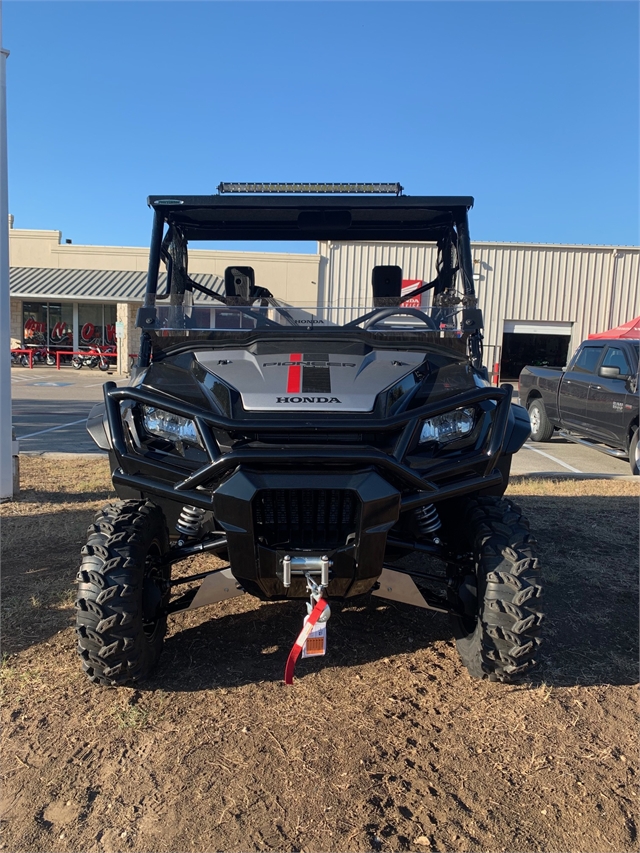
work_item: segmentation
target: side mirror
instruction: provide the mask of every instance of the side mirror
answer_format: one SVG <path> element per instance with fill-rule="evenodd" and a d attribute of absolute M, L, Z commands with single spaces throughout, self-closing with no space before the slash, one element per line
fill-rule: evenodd
<path fill-rule="evenodd" d="M 396 306 L 400 305 L 402 286 L 402 268 L 396 265 L 378 265 L 373 268 L 372 275 L 373 303 L 374 307 L 392 306 Z"/>
<path fill-rule="evenodd" d="M 225 270 L 225 295 L 228 297 L 234 297 L 242 300 L 248 303 L 253 290 L 255 287 L 255 275 L 252 267 L 243 267 L 227 267 Z"/>
<path fill-rule="evenodd" d="M 598 371 L 598 375 L 604 378 L 626 378 L 626 375 L 621 375 L 620 368 L 616 366 L 602 366 Z"/>

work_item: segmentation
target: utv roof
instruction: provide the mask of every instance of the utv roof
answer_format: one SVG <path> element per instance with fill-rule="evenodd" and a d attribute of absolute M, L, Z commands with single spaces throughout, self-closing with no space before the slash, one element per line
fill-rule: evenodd
<path fill-rule="evenodd" d="M 434 241 L 452 226 L 465 221 L 467 212 L 473 205 L 473 197 L 437 197 L 337 195 L 222 195 L 201 196 L 149 195 L 148 203 L 163 222 L 180 227 L 187 240 L 309 240 L 362 241 L 378 240 L 393 241 Z"/>

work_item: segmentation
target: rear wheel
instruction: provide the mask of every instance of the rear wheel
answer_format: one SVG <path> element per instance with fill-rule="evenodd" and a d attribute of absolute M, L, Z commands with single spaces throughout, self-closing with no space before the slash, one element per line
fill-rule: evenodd
<path fill-rule="evenodd" d="M 159 507 L 149 502 L 127 501 L 108 505 L 98 513 L 94 524 L 89 527 L 87 543 L 82 552 L 82 564 L 77 577 L 78 583 L 76 630 L 78 638 L 78 651 L 85 671 L 91 681 L 103 685 L 124 685 L 144 680 L 155 666 L 162 649 L 167 622 L 164 610 L 168 596 L 169 567 L 159 568 L 160 560 L 169 548 L 168 534 L 163 513 Z"/>
<path fill-rule="evenodd" d="M 553 434 L 554 428 L 547 416 L 543 402 L 539 399 L 534 399 L 529 405 L 528 410 L 531 423 L 531 437 L 533 441 L 539 442 L 548 441 Z"/>
<path fill-rule="evenodd" d="M 480 497 L 468 502 L 461 527 L 474 562 L 470 572 L 457 580 L 459 600 L 467 615 L 452 618 L 457 648 L 464 664 L 472 677 L 497 681 L 514 681 L 534 668 L 540 642 L 539 627 L 542 620 L 540 601 L 542 590 L 535 540 L 530 533 L 528 523 L 517 506 L 504 498 Z"/>
<path fill-rule="evenodd" d="M 82 368 L 83 366 L 83 358 L 80 356 L 76 355 L 72 356 L 71 362 L 73 367 L 73 368 L 78 370 Z"/>
<path fill-rule="evenodd" d="M 629 449 L 629 460 L 632 474 L 636 476 L 640 474 L 640 446 L 639 442 L 640 436 L 639 428 L 636 428 L 631 439 Z"/>

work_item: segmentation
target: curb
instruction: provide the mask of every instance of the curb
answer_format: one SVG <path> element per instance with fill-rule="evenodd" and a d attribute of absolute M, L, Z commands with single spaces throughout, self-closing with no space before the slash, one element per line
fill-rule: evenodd
<path fill-rule="evenodd" d="M 37 451 L 20 451 L 20 456 L 42 457 L 54 459 L 85 458 L 92 459 L 104 458 L 108 457 L 108 453 L 100 451 L 90 452 L 59 452 Z"/>
<path fill-rule="evenodd" d="M 606 480 L 622 480 L 636 482 L 640 483 L 640 479 L 636 475 L 596 473 L 550 472 L 533 472 L 528 474 L 516 474 L 512 473 L 509 478 L 509 481 L 531 479 L 545 479 L 588 480 L 595 479 Z"/>

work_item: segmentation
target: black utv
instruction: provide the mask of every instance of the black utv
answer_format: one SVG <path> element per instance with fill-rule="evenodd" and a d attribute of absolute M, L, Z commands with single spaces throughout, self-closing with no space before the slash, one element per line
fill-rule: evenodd
<path fill-rule="evenodd" d="M 468 219 L 471 197 L 407 197 L 399 186 L 373 185 L 220 185 L 216 196 L 150 196 L 154 217 L 146 295 L 137 322 L 142 331 L 137 373 L 128 387 L 104 383 L 105 402 L 92 411 L 87 428 L 98 445 L 108 451 L 117 501 L 103 508 L 89 529 L 78 578 L 77 635 L 83 668 L 92 681 L 105 685 L 126 685 L 146 678 L 160 655 L 169 615 L 247 593 L 263 600 L 308 599 L 307 612 L 317 614 L 317 605 L 372 594 L 449 614 L 462 661 L 473 677 L 508 681 L 530 672 L 538 657 L 541 585 L 535 542 L 520 509 L 504 498 L 511 461 L 530 433 L 528 412 L 511 402 L 511 386 L 492 387 L 482 363 L 482 318 L 475 295 Z M 241 260 L 217 279 L 188 274 L 188 247 L 201 241 L 318 240 L 327 248 L 347 244 L 362 248 L 351 267 L 334 271 L 332 287 L 318 288 L 319 299 L 303 305 L 274 295 Z M 195 554 L 214 554 L 229 564 L 194 576 L 172 578 L 172 566 Z M 323 653 L 329 609 L 298 640 L 305 654 Z M 401 269 L 393 250 L 406 244 L 426 250 L 418 258 L 433 257 L 433 269 Z M 405 277 L 422 282 L 407 289 Z"/>

